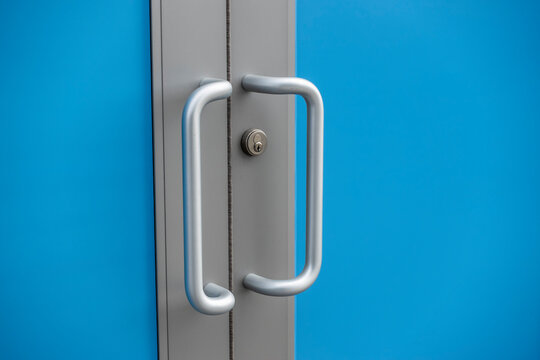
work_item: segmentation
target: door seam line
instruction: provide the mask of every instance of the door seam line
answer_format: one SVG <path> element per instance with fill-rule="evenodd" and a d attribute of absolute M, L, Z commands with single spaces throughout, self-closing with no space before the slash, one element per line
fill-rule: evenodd
<path fill-rule="evenodd" d="M 227 98 L 227 205 L 228 209 L 227 213 L 228 233 L 228 283 L 229 291 L 233 292 L 233 236 L 232 191 L 232 170 L 231 161 L 232 139 L 231 114 L 231 105 L 232 101 L 231 96 Z M 232 78 L 231 73 L 231 0 L 226 0 L 226 17 L 225 21 L 226 25 L 226 71 L 227 81 L 231 83 Z M 234 314 L 232 308 L 228 315 L 229 350 L 229 360 L 234 360 Z"/>

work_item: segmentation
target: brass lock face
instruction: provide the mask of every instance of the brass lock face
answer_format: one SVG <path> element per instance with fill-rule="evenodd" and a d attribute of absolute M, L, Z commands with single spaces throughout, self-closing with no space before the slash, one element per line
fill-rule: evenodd
<path fill-rule="evenodd" d="M 267 138 L 266 134 L 263 130 L 257 129 L 249 129 L 244 132 L 241 141 L 241 145 L 244 152 L 248 155 L 252 156 L 256 156 L 262 154 L 265 150 L 267 146 Z"/>

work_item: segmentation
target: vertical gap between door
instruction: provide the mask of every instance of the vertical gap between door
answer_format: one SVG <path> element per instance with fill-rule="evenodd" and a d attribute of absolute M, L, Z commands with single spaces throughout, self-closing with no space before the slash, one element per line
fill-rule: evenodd
<path fill-rule="evenodd" d="M 232 143 L 231 114 L 231 97 L 227 97 L 227 178 L 228 200 L 228 286 L 230 291 L 233 292 L 233 244 L 232 191 L 232 179 L 231 156 Z M 227 81 L 231 82 L 231 26 L 230 22 L 231 18 L 231 0 L 226 0 L 226 71 Z M 233 310 L 231 310 L 228 315 L 229 345 L 229 360 L 234 360 L 234 337 Z"/>

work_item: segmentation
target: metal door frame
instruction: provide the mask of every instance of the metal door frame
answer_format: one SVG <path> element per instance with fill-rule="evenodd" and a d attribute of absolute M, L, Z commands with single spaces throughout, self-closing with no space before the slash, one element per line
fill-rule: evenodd
<path fill-rule="evenodd" d="M 273 76 L 295 76 L 295 4 L 293 0 L 260 1 L 244 0 L 151 0 L 153 120 L 154 144 L 156 258 L 159 358 L 164 359 L 210 360 L 214 359 L 294 359 L 294 297 L 270 297 L 258 294 L 243 287 L 242 279 L 249 271 L 275 278 L 290 278 L 294 276 L 294 96 L 273 96 L 248 93 L 241 88 L 241 77 L 249 73 Z M 181 114 L 187 98 L 205 76 L 230 80 L 234 90 L 228 107 L 224 101 L 211 104 L 203 113 L 201 135 L 206 144 L 201 150 L 203 165 L 203 237 L 204 279 L 226 287 L 231 284 L 237 302 L 231 315 L 208 316 L 195 311 L 188 302 L 184 289 L 182 210 Z M 260 157 L 249 157 L 240 149 L 240 140 L 245 129 L 259 127 L 268 133 L 268 149 Z"/>

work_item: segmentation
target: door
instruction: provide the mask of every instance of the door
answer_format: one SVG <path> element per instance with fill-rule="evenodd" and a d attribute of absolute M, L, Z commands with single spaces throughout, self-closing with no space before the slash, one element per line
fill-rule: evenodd
<path fill-rule="evenodd" d="M 0 79 L 0 172 L 0 359 L 157 359 L 153 190 L 150 38 L 149 8 L 146 1 L 101 1 L 83 2 L 63 1 L 31 2 L 1 1 L 0 6 Z"/>
<path fill-rule="evenodd" d="M 528 1 L 363 1 L 143 0 L 81 3 L 64 1 L 0 4 L 1 83 L 0 118 L 1 147 L 0 280 L 0 359 L 151 359 L 228 360 L 310 359 L 538 359 L 540 355 L 540 213 L 539 204 L 540 6 Z"/>
<path fill-rule="evenodd" d="M 335 359 L 538 359 L 540 355 L 540 194 L 539 189 L 540 127 L 540 10 L 536 1 L 297 1 L 297 75 L 311 80 L 319 87 L 325 102 L 324 236 L 323 267 L 315 285 L 297 298 L 296 348 L 298 360 Z M 299 174 L 297 183 L 297 239 L 303 238 L 304 176 Z M 304 111 L 298 102 L 297 149 L 304 149 Z M 302 175 L 304 158 L 298 151 L 297 173 Z M 302 264 L 302 248 L 297 248 L 297 264 Z"/>

